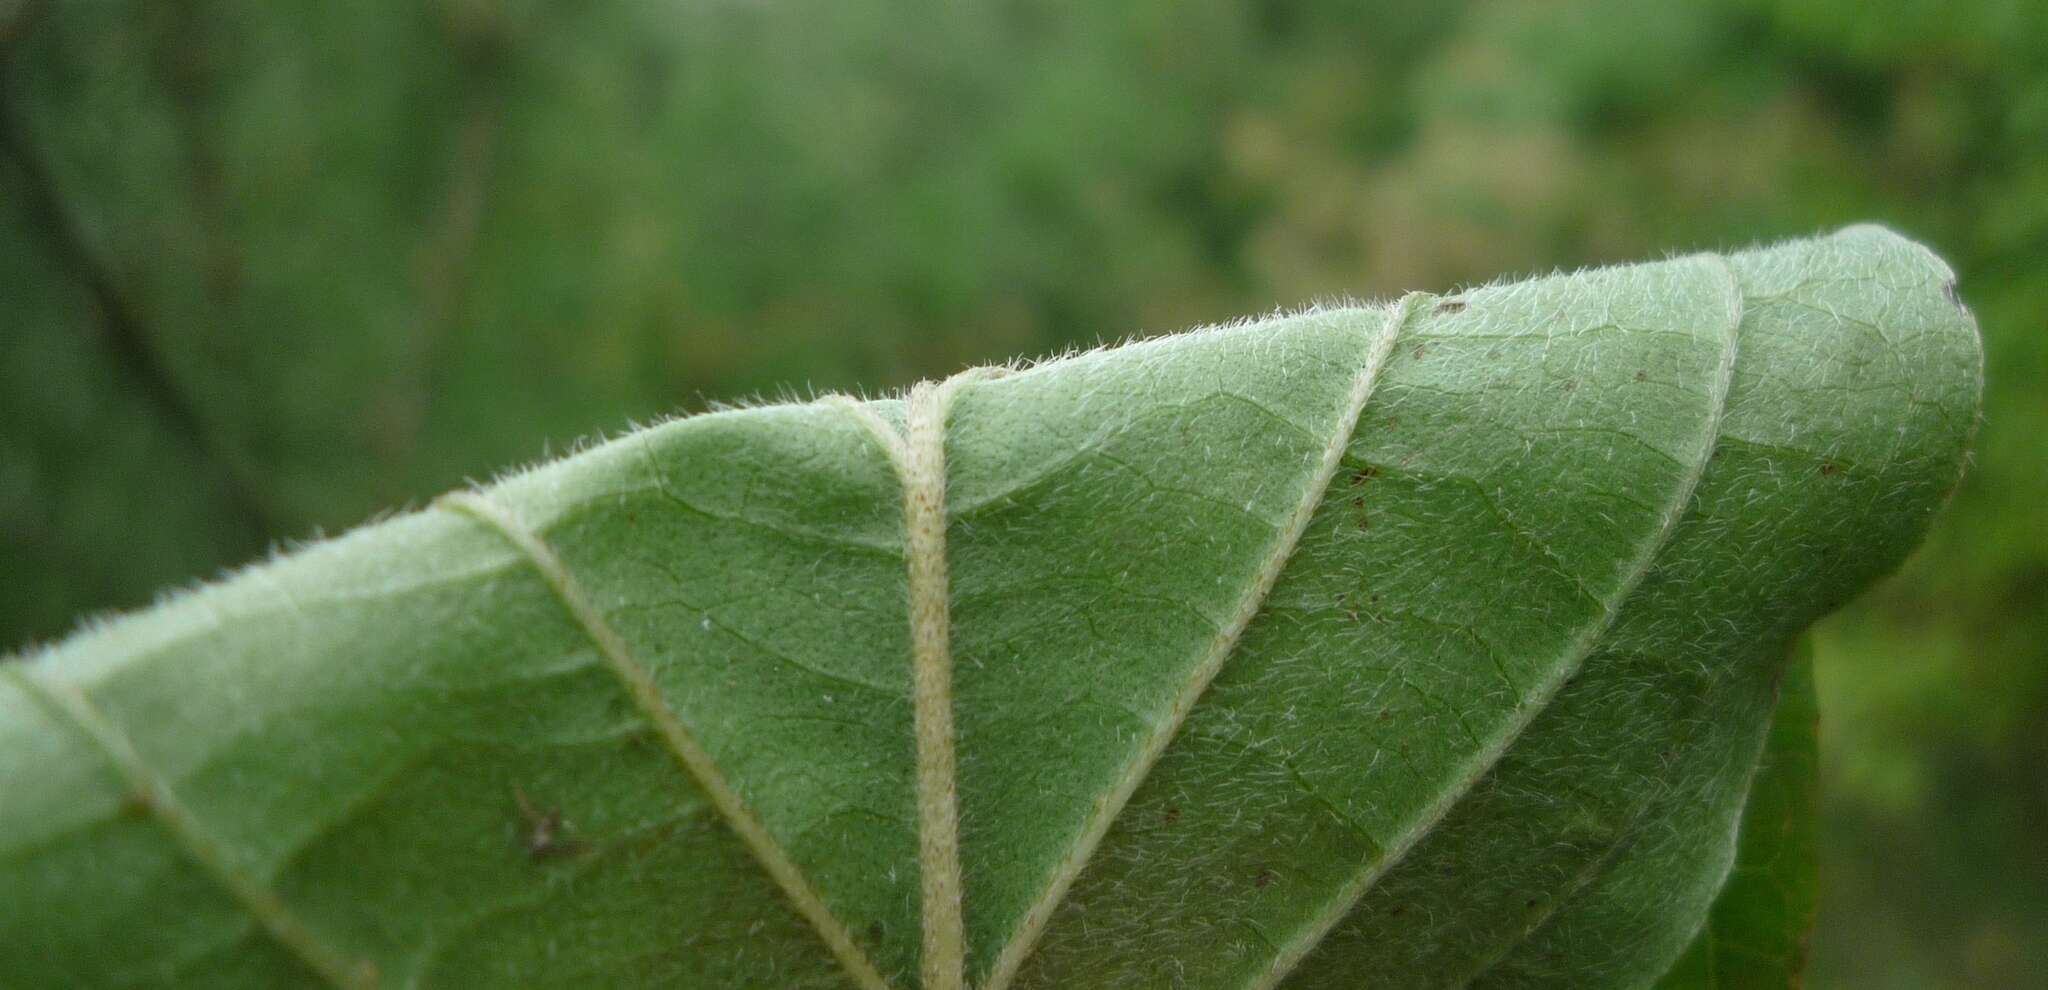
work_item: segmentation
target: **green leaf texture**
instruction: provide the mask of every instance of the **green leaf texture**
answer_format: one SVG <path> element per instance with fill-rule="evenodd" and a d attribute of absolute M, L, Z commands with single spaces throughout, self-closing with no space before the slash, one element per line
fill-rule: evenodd
<path fill-rule="evenodd" d="M 824 399 L 675 420 L 301 551 L 54 645 L 0 675 L 0 972 L 10 986 L 1352 987 L 1645 986 L 1693 941 L 1726 877 L 1790 644 L 1807 624 L 1902 559 L 1957 479 L 1980 391 L 1977 333 L 1941 261 L 1888 231 L 1865 226 L 1816 240 L 1301 313 L 960 377 L 889 400 Z"/>
<path fill-rule="evenodd" d="M 1659 990 L 1717 990 L 1728 988 L 1800 986 L 1818 901 L 1819 787 L 1818 715 L 1810 650 L 1802 647 L 1785 674 L 1779 705 L 1743 816 L 1735 864 L 1705 923 L 1680 959 L 1658 984 Z"/>

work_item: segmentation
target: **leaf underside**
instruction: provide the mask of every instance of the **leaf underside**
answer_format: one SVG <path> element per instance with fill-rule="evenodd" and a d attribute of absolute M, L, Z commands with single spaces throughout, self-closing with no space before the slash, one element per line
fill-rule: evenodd
<path fill-rule="evenodd" d="M 1978 403 L 1979 344 L 1942 262 L 1886 230 L 1864 226 L 1815 240 L 1292 315 L 964 377 L 906 400 L 824 400 L 679 419 L 280 559 L 53 645 L 0 675 L 0 971 L 10 986 L 527 985 L 1141 987 L 1649 986 L 1695 941 L 1729 869 L 1791 642 L 1812 620 L 1900 561 L 1956 480 Z M 963 893 L 957 912 L 920 892 L 940 872 Z M 963 967 L 924 957 L 951 933 L 965 943 Z"/>
<path fill-rule="evenodd" d="M 1742 817 L 1741 833 L 1733 867 L 1706 920 L 1680 958 L 1657 983 L 1658 990 L 1696 990 L 1803 985 L 1804 969 L 1818 901 L 1819 792 L 1818 787 L 1818 715 L 1810 649 L 1803 643 L 1783 677 L 1778 706 Z"/>

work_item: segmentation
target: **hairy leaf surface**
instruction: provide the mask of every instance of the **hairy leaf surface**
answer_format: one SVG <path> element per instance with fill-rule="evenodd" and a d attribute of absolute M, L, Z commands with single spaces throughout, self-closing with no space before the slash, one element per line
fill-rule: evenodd
<path fill-rule="evenodd" d="M 1743 815 L 1735 863 L 1704 924 L 1677 963 L 1658 981 L 1659 990 L 1717 990 L 1721 988 L 1801 985 L 1818 899 L 1819 788 L 1818 715 L 1810 650 L 1801 648 L 1784 676 L 1778 707 Z"/>
<path fill-rule="evenodd" d="M 1978 402 L 1979 345 L 1944 264 L 1888 231 L 1864 226 L 1821 239 L 1291 315 L 962 377 L 894 399 L 765 406 L 674 421 L 304 550 L 55 645 L 0 676 L 0 972 L 18 986 L 559 985 L 1050 987 L 1644 986 L 1693 942 L 1728 874 L 1790 643 L 1811 620 L 1899 561 L 1955 481 Z"/>

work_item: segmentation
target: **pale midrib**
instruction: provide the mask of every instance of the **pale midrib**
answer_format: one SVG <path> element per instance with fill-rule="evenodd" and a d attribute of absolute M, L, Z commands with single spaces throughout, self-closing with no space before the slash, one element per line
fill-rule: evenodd
<path fill-rule="evenodd" d="M 1425 836 L 1431 833 L 1493 767 L 1542 711 L 1546 710 L 1564 684 L 1604 638 L 1682 521 L 1718 442 L 1736 357 L 1743 299 L 1733 273 L 1719 257 L 1712 258 L 1726 270 L 1735 305 L 1721 355 L 1701 443 L 1682 476 L 1659 527 L 1643 541 L 1629 567 L 1603 604 L 1600 615 L 1583 629 L 1524 706 L 1486 748 L 1479 749 L 1417 821 L 1386 848 L 1385 854 L 1347 883 L 1301 935 L 1288 943 L 1267 970 L 1247 985 L 1248 990 L 1273 990 L 1349 912 L 1375 883 L 1391 869 Z"/>
<path fill-rule="evenodd" d="M 248 913 L 279 944 L 328 984 L 344 988 L 371 988 L 377 985 L 376 966 L 368 960 L 353 960 L 329 944 L 297 917 L 274 890 L 236 865 L 225 844 L 216 839 L 175 793 L 168 780 L 150 766 L 126 735 L 97 709 L 81 691 L 68 684 L 48 682 L 29 673 L 19 664 L 7 664 L 6 670 L 24 691 L 56 718 L 72 725 L 98 748 L 146 811 L 162 826 L 183 854 Z"/>
<path fill-rule="evenodd" d="M 652 676 L 590 601 L 554 549 L 502 507 L 474 492 L 455 492 L 440 498 L 438 505 L 476 520 L 498 532 L 531 562 L 620 681 L 637 709 L 651 722 L 676 759 L 799 912 L 810 923 L 855 982 L 868 990 L 889 990 L 886 981 L 783 848 L 748 807 L 702 745 L 681 722 Z"/>
<path fill-rule="evenodd" d="M 909 605 L 913 652 L 912 670 L 923 931 L 922 987 L 926 990 L 960 990 L 964 981 L 964 927 L 958 827 L 957 784 L 946 553 L 946 484 L 944 443 L 946 408 L 952 383 L 944 386 L 918 385 L 909 402 L 903 474 Z"/>
<path fill-rule="evenodd" d="M 912 681 L 922 936 L 920 973 L 922 990 L 961 990 L 965 981 L 965 932 L 959 838 L 957 761 L 950 642 L 949 580 L 946 557 L 946 421 L 952 398 L 960 384 L 1001 373 L 995 369 L 975 369 L 936 385 L 919 382 L 908 396 L 905 434 L 900 434 L 865 404 L 839 395 L 825 400 L 849 410 L 883 448 L 901 482 L 907 570 L 907 593 L 912 652 Z"/>
<path fill-rule="evenodd" d="M 1315 470 L 1253 581 L 1229 621 L 1223 625 L 1168 710 L 1168 718 L 1149 735 L 1129 769 L 1100 801 L 1072 848 L 1050 875 L 1039 898 L 1030 906 L 998 955 L 983 990 L 1004 990 L 1015 980 L 1051 918 L 1129 800 L 1164 753 L 1192 709 L 1225 664 L 1286 567 L 1335 476 L 1401 330 L 1425 295 L 1413 292 L 1389 307 L 1377 339 L 1371 342 Z"/>

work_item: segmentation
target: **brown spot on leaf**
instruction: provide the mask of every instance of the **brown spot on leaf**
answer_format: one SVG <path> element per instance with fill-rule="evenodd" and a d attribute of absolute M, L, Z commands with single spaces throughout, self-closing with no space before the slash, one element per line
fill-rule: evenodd
<path fill-rule="evenodd" d="M 1421 360 L 1425 355 L 1425 346 L 1422 344 L 1417 344 L 1414 348 L 1412 352 L 1414 359 Z"/>
<path fill-rule="evenodd" d="M 1259 873 L 1255 879 L 1255 886 L 1262 888 L 1268 887 L 1278 878 L 1272 869 L 1264 869 Z"/>
<path fill-rule="evenodd" d="M 1433 310 L 1439 314 L 1453 314 L 1461 312 L 1467 308 L 1467 304 L 1463 300 L 1450 299 L 1439 302 Z"/>
<path fill-rule="evenodd" d="M 1643 370 L 1638 370 L 1634 375 L 1634 380 L 1639 383 L 1646 382 L 1647 380 L 1647 373 Z"/>
<path fill-rule="evenodd" d="M 1820 474 L 1824 477 L 1831 477 L 1837 473 L 1839 469 L 1831 459 L 1823 459 L 1820 468 Z"/>
<path fill-rule="evenodd" d="M 1166 809 L 1163 818 L 1164 824 L 1169 825 L 1175 824 L 1179 819 L 1181 815 L 1181 810 L 1178 806 Z"/>
<path fill-rule="evenodd" d="M 523 844 L 529 856 L 536 861 L 573 854 L 580 850 L 580 844 L 563 836 L 565 823 L 560 808 L 540 808 L 531 803 L 523 789 L 514 788 L 514 796 L 520 814 L 527 824 L 527 832 Z"/>

